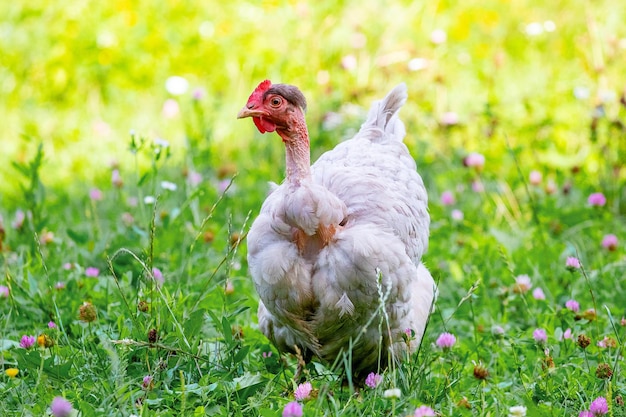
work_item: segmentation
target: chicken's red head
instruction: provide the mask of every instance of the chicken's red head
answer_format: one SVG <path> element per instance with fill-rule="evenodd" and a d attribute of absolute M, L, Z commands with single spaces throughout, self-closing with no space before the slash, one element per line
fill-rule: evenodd
<path fill-rule="evenodd" d="M 306 101 L 303 95 L 298 88 L 290 85 L 282 84 L 272 84 L 270 80 L 265 80 L 259 84 L 250 96 L 245 107 L 238 113 L 238 118 L 252 117 L 253 121 L 260 133 L 273 132 L 278 129 L 289 130 L 291 121 L 291 117 L 295 110 L 299 109 L 303 115 L 306 108 Z"/>

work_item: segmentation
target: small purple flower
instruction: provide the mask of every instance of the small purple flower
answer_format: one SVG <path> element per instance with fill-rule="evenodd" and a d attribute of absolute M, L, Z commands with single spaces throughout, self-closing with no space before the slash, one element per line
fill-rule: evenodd
<path fill-rule="evenodd" d="M 455 198 L 452 192 L 450 191 L 444 191 L 441 195 L 441 203 L 446 206 L 453 205 L 455 202 Z"/>
<path fill-rule="evenodd" d="M 188 177 L 187 179 L 190 185 L 194 187 L 198 186 L 202 181 L 202 174 L 199 173 L 195 171 L 191 171 L 190 173 L 189 171 Z"/>
<path fill-rule="evenodd" d="M 223 180 L 219 181 L 217 188 L 220 193 L 224 193 L 228 187 L 232 180 L 226 179 Z"/>
<path fill-rule="evenodd" d="M 100 272 L 98 268 L 92 267 L 87 267 L 85 270 L 85 275 L 88 277 L 98 277 Z"/>
<path fill-rule="evenodd" d="M 504 335 L 505 331 L 505 330 L 502 326 L 498 325 L 494 325 L 491 330 L 492 334 L 495 336 L 500 336 Z"/>
<path fill-rule="evenodd" d="M 431 417 L 436 416 L 435 411 L 431 408 L 425 405 L 422 405 L 415 410 L 414 417 Z"/>
<path fill-rule="evenodd" d="M 532 288 L 532 282 L 529 276 L 525 274 L 523 274 L 516 277 L 515 276 L 514 292 L 520 294 L 526 293 L 528 291 Z"/>
<path fill-rule="evenodd" d="M 440 119 L 440 121 L 441 125 L 446 126 L 453 126 L 458 124 L 459 122 L 459 117 L 457 113 L 455 112 L 450 111 L 443 113 Z"/>
<path fill-rule="evenodd" d="M 66 285 L 65 284 L 64 282 L 57 282 L 54 287 L 56 290 L 60 290 L 64 289 Z"/>
<path fill-rule="evenodd" d="M 39 240 L 42 245 L 46 245 L 50 244 L 54 242 L 54 233 L 50 231 L 43 231 L 41 235 Z"/>
<path fill-rule="evenodd" d="M 543 290 L 539 287 L 538 287 L 534 289 L 532 294 L 534 299 L 539 300 L 545 300 L 545 298 L 546 298 Z"/>
<path fill-rule="evenodd" d="M 484 187 L 483 183 L 479 180 L 475 180 L 471 183 L 471 186 L 472 190 L 476 193 L 480 193 L 484 192 Z"/>
<path fill-rule="evenodd" d="M 49 321 L 48 324 L 48 328 L 53 329 L 57 328 L 57 326 L 55 322 L 53 321 Z"/>
<path fill-rule="evenodd" d="M 569 300 L 565 302 L 565 307 L 575 313 L 576 313 L 580 310 L 580 306 L 578 302 L 574 300 Z"/>
<path fill-rule="evenodd" d="M 102 191 L 96 188 L 92 188 L 89 192 L 89 196 L 92 201 L 99 201 L 103 199 L 103 195 Z"/>
<path fill-rule="evenodd" d="M 605 205 L 606 203 L 606 198 L 603 193 L 599 192 L 595 193 L 593 193 L 589 195 L 588 200 L 588 204 L 591 206 L 595 206 L 600 207 Z"/>
<path fill-rule="evenodd" d="M 612 234 L 608 234 L 603 237 L 602 242 L 602 246 L 606 249 L 610 251 L 614 251 L 617 249 L 618 243 L 618 239 L 616 235 Z"/>
<path fill-rule="evenodd" d="M 591 411 L 585 410 L 584 410 L 579 413 L 578 417 L 594 417 Z"/>
<path fill-rule="evenodd" d="M 613 339 L 607 336 L 606 335 L 603 339 L 597 342 L 597 346 L 603 348 L 613 348 L 617 346 L 615 339 Z"/>
<path fill-rule="evenodd" d="M 537 185 L 541 184 L 542 178 L 542 174 L 538 171 L 534 170 L 530 172 L 529 177 L 529 182 L 533 185 L 537 186 Z"/>
<path fill-rule="evenodd" d="M 50 406 L 50 409 L 54 417 L 66 417 L 70 415 L 73 409 L 72 405 L 69 401 L 62 397 L 58 396 L 53 399 L 53 400 Z"/>
<path fill-rule="evenodd" d="M 134 218 L 131 213 L 127 212 L 123 212 L 121 215 L 121 220 L 125 227 L 130 227 L 132 226 L 134 222 Z"/>
<path fill-rule="evenodd" d="M 445 332 L 441 334 L 440 335 L 436 341 L 436 345 L 440 348 L 445 349 L 449 349 L 454 346 L 456 342 L 456 338 L 453 334 Z"/>
<path fill-rule="evenodd" d="M 480 169 L 484 166 L 485 162 L 485 156 L 479 153 L 469 153 L 463 160 L 463 165 L 467 167 L 475 167 L 476 169 Z"/>
<path fill-rule="evenodd" d="M 382 376 L 376 373 L 372 372 L 370 373 L 369 373 L 365 380 L 365 384 L 369 387 L 373 389 L 377 387 L 382 381 L 383 380 Z"/>
<path fill-rule="evenodd" d="M 463 220 L 464 219 L 464 215 L 462 211 L 457 209 L 453 209 L 451 213 L 451 218 L 455 221 L 459 222 Z"/>
<path fill-rule="evenodd" d="M 153 384 L 153 377 L 150 375 L 145 375 L 142 381 L 142 388 L 145 390 L 149 390 L 152 388 Z"/>
<path fill-rule="evenodd" d="M 196 87 L 192 93 L 192 96 L 193 100 L 197 101 L 202 100 L 202 99 L 205 95 L 206 91 L 202 88 L 198 87 L 197 89 Z"/>
<path fill-rule="evenodd" d="M 299 384 L 295 391 L 294 392 L 294 396 L 297 401 L 303 401 L 309 398 L 312 391 L 312 386 L 310 382 L 305 382 L 300 384 Z"/>
<path fill-rule="evenodd" d="M 21 348 L 28 349 L 32 348 L 35 344 L 36 340 L 35 336 L 23 335 L 21 339 L 19 344 Z"/>
<path fill-rule="evenodd" d="M 447 33 L 442 29 L 436 29 L 431 32 L 430 37 L 431 42 L 437 45 L 445 43 L 447 40 Z"/>
<path fill-rule="evenodd" d="M 358 64 L 357 58 L 353 55 L 349 54 L 344 56 L 341 59 L 341 65 L 343 69 L 350 71 L 355 70 Z"/>
<path fill-rule="evenodd" d="M 155 281 L 156 281 L 158 285 L 162 285 L 164 281 L 164 277 L 162 272 L 159 268 L 155 267 L 152 268 L 152 273 Z"/>
<path fill-rule="evenodd" d="M 167 119 L 172 119 L 179 115 L 180 111 L 180 107 L 178 102 L 174 99 L 170 98 L 164 102 L 162 109 L 162 115 Z"/>
<path fill-rule="evenodd" d="M 0 298 L 8 298 L 10 291 L 8 287 L 3 285 L 0 285 Z"/>
<path fill-rule="evenodd" d="M 234 294 L 235 290 L 234 284 L 233 284 L 231 280 L 227 280 L 225 286 L 224 290 L 225 294 L 229 295 Z"/>
<path fill-rule="evenodd" d="M 302 417 L 303 415 L 303 409 L 302 405 L 295 401 L 287 403 L 283 410 L 282 417 Z"/>
<path fill-rule="evenodd" d="M 15 214 L 15 217 L 13 222 L 12 223 L 12 227 L 17 230 L 21 229 L 23 227 L 24 221 L 26 217 L 24 211 L 18 209 Z"/>
<path fill-rule="evenodd" d="M 575 257 L 568 257 L 566 260 L 566 268 L 571 271 L 573 271 L 577 269 L 580 269 L 581 265 L 579 259 Z"/>
<path fill-rule="evenodd" d="M 596 416 L 600 416 L 604 415 L 608 413 L 608 405 L 607 400 L 603 397 L 599 397 L 597 398 L 591 402 L 590 407 L 590 411 L 593 415 L 594 417 Z"/>
<path fill-rule="evenodd" d="M 565 330 L 563 334 L 563 339 L 571 339 L 572 337 L 572 333 L 571 328 L 569 328 Z"/>
<path fill-rule="evenodd" d="M 538 343 L 545 343 L 547 340 L 547 334 L 545 330 L 541 328 L 538 328 L 534 330 L 533 335 L 534 340 Z"/>
<path fill-rule="evenodd" d="M 111 176 L 111 181 L 113 186 L 117 188 L 121 188 L 123 185 L 123 180 L 118 169 L 113 169 Z"/>
<path fill-rule="evenodd" d="M 97 120 L 92 123 L 92 129 L 95 134 L 99 136 L 104 137 L 108 136 L 111 132 L 111 128 L 110 127 L 105 121 L 101 120 Z"/>

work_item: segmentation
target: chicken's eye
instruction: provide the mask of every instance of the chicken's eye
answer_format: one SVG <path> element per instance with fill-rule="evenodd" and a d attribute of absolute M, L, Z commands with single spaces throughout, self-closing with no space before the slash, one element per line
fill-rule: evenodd
<path fill-rule="evenodd" d="M 281 98 L 277 97 L 273 97 L 270 101 L 270 105 L 274 107 L 278 107 L 282 102 Z"/>

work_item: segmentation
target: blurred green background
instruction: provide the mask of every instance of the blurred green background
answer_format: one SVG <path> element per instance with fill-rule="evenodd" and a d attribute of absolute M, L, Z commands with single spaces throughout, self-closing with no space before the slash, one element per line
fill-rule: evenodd
<path fill-rule="evenodd" d="M 0 247 L 4 289 L 3 364 L 19 368 L 19 377 L 0 380 L 0 413 L 45 415 L 54 395 L 64 395 L 86 416 L 119 409 L 119 414 L 200 415 L 208 414 L 277 416 L 292 389 L 256 325 L 257 298 L 248 275 L 243 240 L 268 190 L 267 181 L 280 182 L 284 176 L 284 149 L 276 134 L 261 136 L 250 121 L 235 118 L 260 80 L 297 84 L 307 96 L 313 159 L 355 133 L 371 103 L 402 81 L 407 83 L 410 98 L 400 114 L 407 127 L 406 143 L 414 156 L 430 197 L 431 239 L 425 261 L 440 285 L 439 301 L 425 341 L 431 344 L 442 330 L 458 335 L 456 352 L 425 349 L 406 368 L 411 378 L 388 375 L 394 389 L 400 380 L 404 397 L 397 401 L 344 391 L 338 379 L 307 406 L 307 415 L 383 415 L 429 403 L 446 415 L 506 415 L 511 405 L 528 404 L 530 415 L 575 415 L 597 395 L 626 393 L 616 364 L 614 380 L 599 380 L 591 369 L 599 362 L 618 363 L 619 350 L 598 351 L 595 342 L 607 334 L 623 314 L 623 248 L 626 205 L 626 8 L 617 1 L 468 0 L 464 1 L 125 1 L 0 1 Z M 17 348 L 21 335 L 40 334 L 43 328 L 60 342 L 44 365 L 40 351 Z M 593 346 L 584 352 L 567 343 L 551 344 L 566 328 L 595 337 Z M 523 297 L 513 286 L 520 274 L 529 274 L 536 288 L 545 290 L 546 302 Z M 598 308 L 598 320 L 589 325 L 561 307 L 575 296 L 582 306 Z M 545 370 L 549 352 L 532 341 L 532 330 L 546 328 L 557 368 Z M 173 351 L 164 367 L 162 349 L 143 350 L 153 328 L 160 330 L 160 344 Z M 84 300 L 98 308 L 98 321 L 88 326 L 77 318 Z M 589 276 L 563 269 L 567 256 L 579 256 Z M 485 167 L 464 168 L 463 159 L 472 152 L 485 155 Z M 483 361 L 494 377 L 478 384 L 473 369 Z M 139 345 L 112 349 L 107 341 L 130 338 Z M 164 276 L 163 293 L 152 284 L 153 266 Z M 601 191 L 607 206 L 591 206 L 587 197 Z M 610 232 L 620 243 L 610 250 L 601 244 Z M 155 375 L 155 390 L 141 386 L 145 375 Z M 85 277 L 87 267 L 100 269 L 100 279 Z M 184 396 L 183 370 L 194 387 Z M 506 336 L 490 332 L 493 325 L 506 327 Z M 443 192 L 459 200 L 453 205 L 442 200 Z M 60 325 L 55 331 L 44 326 L 51 318 Z M 239 173 L 228 192 L 223 191 L 235 173 Z M 473 410 L 460 406 L 469 397 Z"/>
<path fill-rule="evenodd" d="M 122 1 L 96 2 L 83 0 L 34 2 L 18 1 L 0 3 L 0 110 L 1 118 L 0 189 L 13 207 L 19 198 L 13 161 L 23 162 L 33 157 L 37 142 L 43 142 L 46 160 L 41 174 L 45 185 L 66 190 L 74 182 L 94 182 L 111 161 L 130 162 L 132 157 L 127 151 L 130 130 L 148 139 L 163 138 L 172 143 L 173 158 L 184 159 L 183 145 L 207 152 L 194 152 L 198 163 L 210 167 L 232 162 L 238 170 L 269 162 L 254 160 L 256 149 L 252 141 L 273 141 L 257 135 L 251 124 L 234 118 L 256 84 L 264 78 L 299 85 L 308 99 L 314 154 L 335 144 L 350 131 L 329 132 L 322 129 L 330 111 L 339 113 L 345 123 L 354 112 L 343 104 L 353 103 L 366 107 L 400 81 L 408 83 L 411 98 L 401 114 L 410 132 L 407 141 L 419 160 L 457 160 L 457 149 L 482 151 L 488 158 L 499 158 L 506 153 L 506 137 L 511 145 L 524 147 L 523 157 L 533 165 L 559 169 L 585 164 L 591 173 L 601 173 L 607 155 L 594 155 L 590 143 L 594 110 L 613 121 L 620 110 L 620 96 L 626 86 L 626 12 L 613 1 L 350 1 Z M 184 77 L 189 85 L 180 96 L 167 91 L 165 82 L 172 76 Z M 271 161 L 267 172 L 251 172 L 279 182 L 282 162 Z M 456 116 L 458 124 L 440 134 L 447 118 Z M 606 143 L 614 160 L 620 157 L 616 144 Z M 620 129 L 609 123 L 599 126 L 600 138 L 603 129 Z"/>

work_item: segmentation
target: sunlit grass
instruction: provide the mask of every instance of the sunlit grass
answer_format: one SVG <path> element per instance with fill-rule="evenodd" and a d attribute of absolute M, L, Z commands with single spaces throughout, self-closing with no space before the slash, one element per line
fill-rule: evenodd
<path fill-rule="evenodd" d="M 429 191 L 432 222 L 430 248 L 424 260 L 441 286 L 439 299 L 419 354 L 381 375 L 379 385 L 354 391 L 343 383 L 340 369 L 313 362 L 304 374 L 313 391 L 300 401 L 305 415 L 413 415 L 418 406 L 430 407 L 443 416 L 504 416 L 526 406 L 528 416 L 571 416 L 591 407 L 597 397 L 607 398 L 611 416 L 624 416 L 623 342 L 625 335 L 626 145 L 625 51 L 624 11 L 609 2 L 397 2 L 390 4 L 371 2 L 117 2 L 47 3 L 3 2 L 0 6 L 0 111 L 2 115 L 0 181 L 0 365 L 0 415 L 44 415 L 60 412 L 62 396 L 82 415 L 281 415 L 297 389 L 294 357 L 281 358 L 256 327 L 257 298 L 247 272 L 245 235 L 266 194 L 268 181 L 282 181 L 284 168 L 282 144 L 276 137 L 257 135 L 251 123 L 234 118 L 252 89 L 262 78 L 299 85 L 308 98 L 313 159 L 356 131 L 370 102 L 403 80 L 409 86 L 409 101 L 401 113 L 408 130 L 407 142 Z M 171 76 L 182 76 L 188 83 L 183 93 L 165 87 Z M 451 347 L 436 342 L 443 332 L 456 336 Z M 579 258 L 582 267 L 567 270 L 569 257 Z M 606 204 L 594 205 L 593 193 L 603 193 Z M 618 240 L 614 246 L 606 243 L 611 234 Z"/>

